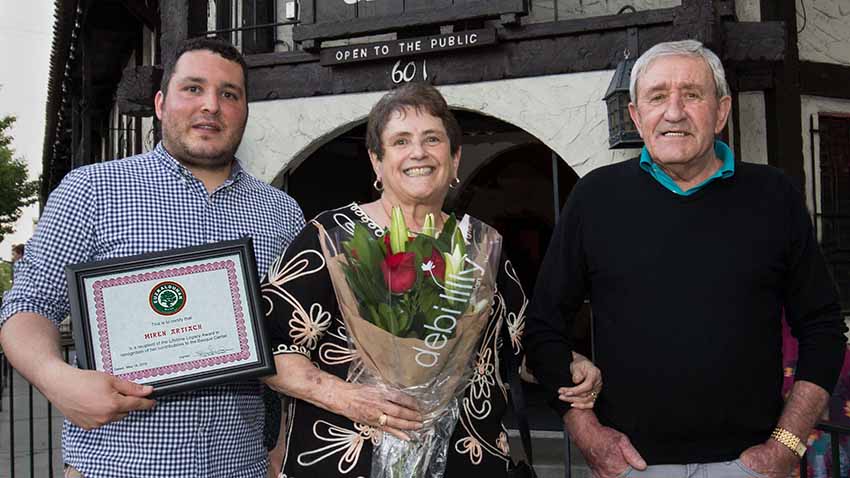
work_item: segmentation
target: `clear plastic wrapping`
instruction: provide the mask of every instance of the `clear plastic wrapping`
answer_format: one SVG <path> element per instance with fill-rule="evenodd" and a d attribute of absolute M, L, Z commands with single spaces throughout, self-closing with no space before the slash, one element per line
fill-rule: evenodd
<path fill-rule="evenodd" d="M 458 400 L 470 378 L 479 339 L 489 319 L 501 250 L 501 235 L 483 222 L 467 217 L 458 225 L 451 217 L 440 236 L 409 239 L 405 227 L 399 233 L 394 222 L 392 240 L 376 239 L 368 231 L 339 227 L 329 230 L 319 227 L 321 245 L 351 346 L 358 353 L 349 370 L 349 381 L 380 386 L 403 392 L 416 399 L 424 418 L 423 427 L 409 434 L 412 440 L 405 442 L 386 432 L 374 448 L 371 477 L 441 477 L 445 470 L 449 440 L 459 419 Z"/>

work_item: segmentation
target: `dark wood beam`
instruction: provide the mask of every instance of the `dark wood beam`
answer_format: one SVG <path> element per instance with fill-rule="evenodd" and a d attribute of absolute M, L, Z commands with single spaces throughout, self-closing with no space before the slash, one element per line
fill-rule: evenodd
<path fill-rule="evenodd" d="M 653 26 L 673 23 L 675 14 L 679 7 L 648 10 L 631 13 L 616 15 L 610 15 L 527 25 L 520 28 L 500 28 L 497 33 L 500 40 L 512 41 L 580 34 L 592 32 L 597 33 L 609 30 L 616 30 L 637 27 Z"/>
<path fill-rule="evenodd" d="M 722 30 L 718 13 L 715 7 L 716 0 L 682 0 L 681 6 L 677 8 L 673 23 L 677 26 L 677 35 L 669 40 L 688 38 L 700 41 L 707 47 L 716 52 L 722 47 Z"/>
<path fill-rule="evenodd" d="M 123 0 L 123 4 L 128 11 L 132 15 L 147 26 L 148 29 L 155 31 L 159 28 L 160 22 L 160 18 L 157 11 L 152 9 L 142 0 Z"/>
<path fill-rule="evenodd" d="M 441 55 L 409 57 L 402 60 L 402 65 L 413 60 L 421 71 L 423 61 L 427 63 L 428 82 L 438 85 L 491 81 L 503 79 L 614 69 L 622 57 L 622 53 L 628 44 L 627 29 L 620 29 L 558 37 L 506 42 L 480 49 L 458 50 Z M 324 67 L 311 58 L 301 55 L 306 62 L 284 64 L 267 60 L 248 69 L 249 101 L 256 101 L 358 92 L 387 90 L 395 85 L 390 77 L 395 60 L 357 63 L 335 67 Z M 668 40 L 683 33 L 670 24 L 644 27 L 640 32 L 639 39 L 641 51 L 656 43 Z"/>
<path fill-rule="evenodd" d="M 776 62 L 758 61 L 724 61 L 724 67 L 727 72 L 727 79 L 730 83 L 730 87 L 738 92 L 757 91 L 764 91 L 775 87 L 774 76 L 774 71 L 776 66 Z"/>
<path fill-rule="evenodd" d="M 486 2 L 477 2 L 455 5 L 450 8 L 436 8 L 404 13 L 403 15 L 390 15 L 378 17 L 368 17 L 348 19 L 344 21 L 324 23 L 308 24 L 303 23 L 293 27 L 293 40 L 297 42 L 320 39 L 327 40 L 361 36 L 368 33 L 370 35 L 394 31 L 412 25 L 447 24 L 476 18 L 497 17 L 504 13 L 524 13 L 525 7 L 523 0 L 490 0 Z M 312 9 L 307 13 L 312 16 Z M 311 2 L 301 2 L 306 5 Z"/>
<path fill-rule="evenodd" d="M 553 74 L 571 73 L 615 68 L 629 42 L 627 32 L 629 28 L 638 29 L 639 53 L 659 42 L 712 35 L 724 40 L 716 50 L 724 60 L 729 56 L 733 65 L 742 65 L 734 85 L 741 91 L 762 90 L 773 85 L 773 61 L 782 60 L 785 40 L 782 22 L 772 22 L 762 26 L 749 24 L 724 26 L 718 16 L 729 7 L 724 1 L 714 5 L 711 0 L 684 0 L 681 7 L 593 18 L 498 29 L 499 44 L 474 51 L 458 50 L 437 55 L 407 57 L 401 63 L 426 61 L 430 81 L 436 84 L 454 84 Z M 381 91 L 394 86 L 390 78 L 395 60 L 326 67 L 318 65 L 319 55 L 304 52 L 288 52 L 248 56 L 250 101 L 369 91 Z M 754 74 L 746 73 L 745 68 L 758 64 Z M 747 34 L 758 34 L 762 40 L 747 39 Z M 706 22 L 720 26 L 706 29 Z"/>
<path fill-rule="evenodd" d="M 292 52 L 285 52 L 273 53 L 257 54 L 246 56 L 246 62 L 250 68 L 261 67 L 265 67 L 279 65 L 287 65 L 303 63 L 316 62 L 320 61 L 320 55 L 301 51 L 294 51 Z"/>
<path fill-rule="evenodd" d="M 800 61 L 800 89 L 802 94 L 807 95 L 846 99 L 850 99 L 850 66 L 826 63 Z"/>
<path fill-rule="evenodd" d="M 783 170 L 801 191 L 805 191 L 805 179 L 802 137 L 800 133 L 803 127 L 801 118 L 800 85 L 800 65 L 797 43 L 796 2 L 763 2 L 761 4 L 762 21 L 783 21 L 785 28 L 785 54 L 781 62 L 774 64 L 774 88 L 765 91 L 765 104 L 768 163 Z"/>
<path fill-rule="evenodd" d="M 188 38 L 188 32 L 189 22 L 188 18 L 189 10 L 189 0 L 160 0 L 160 20 L 161 24 L 160 47 L 163 62 L 168 61 L 175 52 L 179 43 Z"/>
<path fill-rule="evenodd" d="M 581 19 L 542 23 L 509 28 L 501 27 L 497 29 L 497 38 L 503 42 L 512 42 L 553 37 L 589 34 L 594 35 L 611 30 L 625 30 L 629 28 L 637 28 L 644 29 L 648 27 L 669 26 L 673 24 L 676 13 L 681 7 L 640 11 L 635 13 L 616 15 L 610 15 Z M 245 58 L 250 67 L 257 67 L 281 65 L 287 65 L 319 61 L 319 55 L 308 52 L 298 51 L 296 52 L 283 52 L 251 55 Z M 640 41 L 647 48 L 659 41 L 664 41 L 664 38 L 654 38 L 649 41 Z M 678 39 L 689 38 L 689 31 L 676 29 Z M 669 29 L 665 31 L 673 32 L 675 30 Z"/>
<path fill-rule="evenodd" d="M 785 55 L 786 33 L 785 23 L 781 21 L 769 21 L 767 22 L 730 22 L 724 24 L 724 34 L 722 56 L 725 61 L 739 62 L 746 61 L 782 61 Z"/>

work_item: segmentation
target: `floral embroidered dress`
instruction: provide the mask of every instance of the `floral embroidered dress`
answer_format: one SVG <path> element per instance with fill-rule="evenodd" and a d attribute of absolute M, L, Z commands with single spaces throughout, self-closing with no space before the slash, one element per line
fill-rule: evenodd
<path fill-rule="evenodd" d="M 320 248 L 315 223 L 320 223 L 328 230 L 340 226 L 351 231 L 356 223 L 365 224 L 377 237 L 383 234 L 382 228 L 371 220 L 356 203 L 338 209 L 323 212 L 307 225 L 290 245 L 283 256 L 273 263 L 262 286 L 265 309 L 274 354 L 302 354 L 322 370 L 345 380 L 353 356 L 348 347 L 345 328 Z M 510 462 L 507 434 L 501 420 L 509 406 L 501 372 L 502 354 L 513 353 L 516 365 L 522 361 L 521 338 L 524 328 L 527 300 L 512 265 L 503 255 L 489 321 L 478 346 L 473 373 L 460 401 L 460 417 L 449 445 L 449 454 L 446 477 L 505 476 Z M 291 399 L 286 416 L 286 449 L 281 476 L 288 478 L 323 477 L 369 477 L 373 446 L 381 442 L 383 431 L 370 425 L 357 423 L 301 400 Z"/>

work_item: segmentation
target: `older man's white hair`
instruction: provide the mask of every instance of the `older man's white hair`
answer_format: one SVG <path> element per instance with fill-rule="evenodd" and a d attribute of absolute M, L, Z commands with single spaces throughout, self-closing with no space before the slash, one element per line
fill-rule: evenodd
<path fill-rule="evenodd" d="M 704 46 L 701 42 L 694 40 L 679 41 L 659 43 L 655 45 L 641 55 L 635 63 L 630 76 L 630 100 L 637 105 L 637 83 L 651 63 L 660 57 L 677 55 L 694 57 L 703 59 L 710 69 L 715 83 L 717 98 L 729 95 L 729 88 L 725 78 L 725 73 L 722 63 L 716 54 Z"/>

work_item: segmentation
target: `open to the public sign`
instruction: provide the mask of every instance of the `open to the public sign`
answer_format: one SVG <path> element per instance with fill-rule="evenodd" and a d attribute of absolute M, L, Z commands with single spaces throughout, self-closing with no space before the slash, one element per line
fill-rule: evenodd
<path fill-rule="evenodd" d="M 79 364 L 82 368 L 101 371 L 136 383 L 152 385 L 156 396 L 273 374 L 275 369 L 261 316 L 259 288 L 251 239 L 240 240 L 88 263 L 66 266 L 74 337 Z"/>

